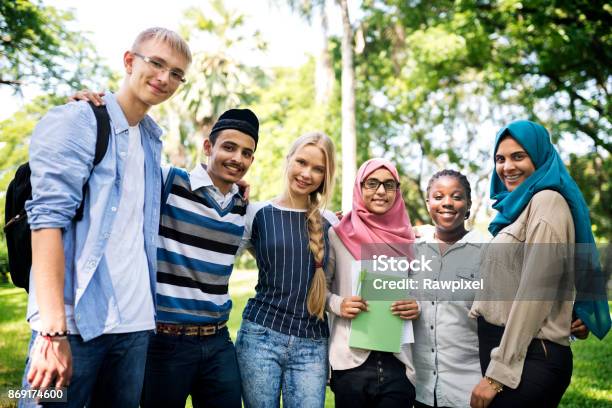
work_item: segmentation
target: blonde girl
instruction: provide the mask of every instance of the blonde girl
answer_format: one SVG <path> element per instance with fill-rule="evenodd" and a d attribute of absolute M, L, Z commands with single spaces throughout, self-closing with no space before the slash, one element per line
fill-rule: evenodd
<path fill-rule="evenodd" d="M 322 211 L 332 194 L 335 165 L 335 153 L 332 141 L 325 134 L 316 132 L 303 135 L 294 142 L 287 155 L 285 175 L 285 187 L 281 195 L 270 201 L 250 204 L 247 211 L 245 233 L 254 251 L 259 273 L 255 296 L 248 301 L 243 314 L 243 320 L 236 342 L 238 359 L 242 380 L 245 407 L 278 407 L 282 390 L 283 407 L 323 407 L 325 398 L 325 389 L 328 372 L 327 358 L 329 330 L 324 311 L 327 294 L 325 268 L 328 258 L 327 229 L 338 220 L 330 211 Z"/>

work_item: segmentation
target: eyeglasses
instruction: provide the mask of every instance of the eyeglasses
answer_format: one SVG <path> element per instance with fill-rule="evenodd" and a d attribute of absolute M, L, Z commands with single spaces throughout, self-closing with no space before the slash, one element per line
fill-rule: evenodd
<path fill-rule="evenodd" d="M 164 73 L 169 71 L 170 75 L 169 76 L 170 80 L 179 83 L 185 83 L 186 81 L 184 73 L 178 70 L 172 69 L 167 66 L 163 61 L 156 60 L 138 53 L 133 52 L 134 55 L 142 59 L 150 67 L 155 71 L 159 73 Z"/>
<path fill-rule="evenodd" d="M 394 180 L 388 180 L 384 181 L 384 182 L 374 178 L 370 178 L 361 183 L 361 184 L 366 190 L 370 190 L 374 191 L 378 190 L 381 184 L 382 184 L 386 192 L 398 190 L 400 186 L 400 183 Z"/>

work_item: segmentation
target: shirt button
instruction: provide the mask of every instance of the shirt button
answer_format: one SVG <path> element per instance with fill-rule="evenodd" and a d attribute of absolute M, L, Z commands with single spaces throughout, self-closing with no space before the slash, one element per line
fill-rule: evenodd
<path fill-rule="evenodd" d="M 434 348 L 431 349 L 432 353 L 435 352 Z"/>
<path fill-rule="evenodd" d="M 123 151 L 118 154 L 122 157 L 125 157 L 126 156 L 126 152 Z"/>
<path fill-rule="evenodd" d="M 114 207 L 114 205 L 111 209 L 112 212 L 116 212 L 117 211 L 117 207 Z"/>
<path fill-rule="evenodd" d="M 95 262 L 93 261 L 89 261 L 86 266 L 89 268 L 93 268 L 95 266 Z"/>
<path fill-rule="evenodd" d="M 433 301 L 430 303 L 433 305 L 435 305 L 435 302 Z"/>
<path fill-rule="evenodd" d="M 433 324 L 432 326 L 431 324 L 430 329 L 433 330 L 434 328 Z"/>
<path fill-rule="evenodd" d="M 433 371 L 433 375 L 435 376 L 436 375 L 436 371 Z"/>

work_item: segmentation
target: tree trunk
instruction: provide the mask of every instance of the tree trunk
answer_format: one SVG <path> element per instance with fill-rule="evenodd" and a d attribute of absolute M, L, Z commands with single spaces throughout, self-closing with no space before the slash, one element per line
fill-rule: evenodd
<path fill-rule="evenodd" d="M 324 1 L 320 8 L 320 21 L 322 36 L 321 50 L 316 62 L 315 83 L 316 94 L 315 99 L 316 103 L 326 105 L 329 101 L 332 95 L 334 80 L 334 75 L 330 53 L 328 47 L 328 18 Z"/>
<path fill-rule="evenodd" d="M 353 64 L 353 31 L 350 22 L 347 0 L 338 0 L 341 10 L 343 25 L 342 48 L 341 47 L 342 59 L 342 72 L 341 76 L 342 96 L 342 130 L 341 135 L 342 157 L 342 209 L 345 213 L 351 210 L 352 206 L 352 195 L 354 182 L 356 174 L 356 135 L 355 102 L 355 76 Z"/>

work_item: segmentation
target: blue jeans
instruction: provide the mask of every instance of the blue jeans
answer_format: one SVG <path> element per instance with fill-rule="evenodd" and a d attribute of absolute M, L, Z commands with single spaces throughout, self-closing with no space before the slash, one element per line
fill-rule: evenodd
<path fill-rule="evenodd" d="M 193 407 L 241 407 L 241 384 L 235 349 L 226 327 L 213 335 L 204 337 L 190 336 L 176 336 L 164 334 L 156 334 L 152 336 L 148 351 L 141 407 L 185 407 L 187 396 L 191 394 Z"/>
<path fill-rule="evenodd" d="M 67 392 L 67 403 L 41 404 L 44 406 L 81 408 L 86 405 L 90 407 L 138 407 L 142 388 L 147 348 L 151 331 L 140 331 L 131 333 L 111 334 L 105 334 L 84 343 L 80 335 L 69 335 L 68 339 L 70 344 L 72 356 L 73 372 Z M 27 377 L 31 361 L 27 358 L 23 381 L 23 388 L 29 388 Z M 19 400 L 19 407 L 30 407 L 39 406 L 32 400 Z M 38 333 L 33 330 L 28 355 Z"/>
<path fill-rule="evenodd" d="M 247 320 L 243 320 L 236 342 L 236 348 L 242 381 L 244 403 L 247 408 L 264 408 L 279 407 L 279 401 L 282 389 L 283 408 L 301 407 L 306 408 L 324 407 L 326 385 L 328 374 L 328 339 L 308 339 L 283 334 Z"/>

